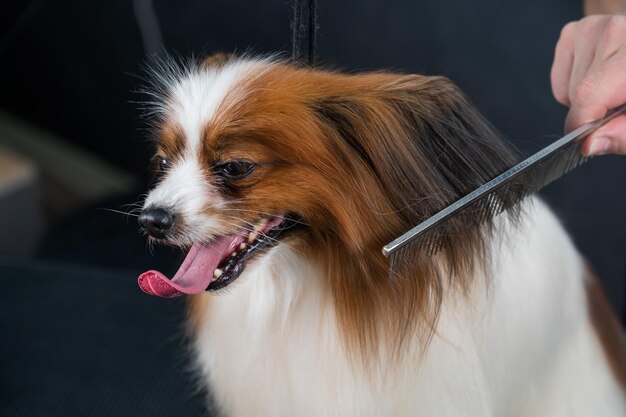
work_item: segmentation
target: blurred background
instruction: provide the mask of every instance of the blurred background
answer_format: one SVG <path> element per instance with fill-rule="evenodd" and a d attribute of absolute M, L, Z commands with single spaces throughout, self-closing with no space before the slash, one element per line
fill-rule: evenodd
<path fill-rule="evenodd" d="M 281 51 L 290 54 L 292 3 L 288 0 L 243 1 L 154 0 L 64 1 L 14 1 L 3 5 L 0 15 L 0 327 L 0 416 L 47 415 L 211 415 L 195 385 L 187 358 L 180 300 L 166 301 L 142 295 L 136 285 L 136 274 L 147 269 L 175 270 L 178 254 L 165 248 L 149 253 L 134 218 L 107 210 L 127 211 L 146 189 L 149 177 L 147 167 L 152 150 L 140 108 L 145 96 L 138 92 L 146 82 L 144 69 L 149 57 L 168 51 L 183 56 L 239 51 L 262 53 Z M 367 0 L 344 2 L 318 0 L 318 53 L 320 64 L 352 71 L 383 69 L 447 76 L 461 86 L 502 134 L 528 155 L 560 136 L 566 110 L 552 99 L 548 75 L 555 45 L 563 24 L 582 17 L 582 3 L 568 0 L 514 2 L 450 0 Z M 626 264 L 626 191 L 626 158 L 607 156 L 592 161 L 548 188 L 543 194 L 601 277 L 613 306 L 622 315 Z"/>

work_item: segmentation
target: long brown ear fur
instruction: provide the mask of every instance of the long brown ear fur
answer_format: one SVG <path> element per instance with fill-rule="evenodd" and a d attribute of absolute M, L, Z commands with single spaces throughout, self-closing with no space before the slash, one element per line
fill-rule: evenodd
<path fill-rule="evenodd" d="M 372 188 L 366 182 L 374 182 L 386 201 L 370 203 L 370 224 L 384 223 L 387 234 L 377 233 L 363 253 L 337 260 L 334 265 L 341 270 L 340 276 L 331 281 L 337 313 L 351 351 L 362 352 L 365 357 L 378 356 L 381 340 L 385 341 L 387 356 L 393 357 L 402 351 L 413 333 L 420 335 L 422 348 L 427 346 L 436 322 L 444 291 L 457 289 L 467 291 L 478 268 L 487 262 L 487 242 L 490 226 L 468 222 L 467 218 L 460 218 L 447 230 L 454 232 L 437 258 L 418 253 L 406 253 L 394 269 L 394 276 L 388 280 L 388 261 L 380 254 L 381 246 L 514 165 L 516 155 L 508 148 L 460 90 L 445 78 L 380 73 L 345 77 L 339 81 L 353 86 L 342 91 L 340 95 L 326 94 L 310 104 L 328 130 L 327 136 L 342 141 L 351 148 L 353 157 L 360 159 L 371 175 L 363 179 L 362 189 Z M 387 212 L 375 212 L 371 207 L 387 207 Z M 373 191 L 367 194 L 374 200 L 379 193 Z M 368 263 L 358 262 L 360 256 L 368 259 Z"/>

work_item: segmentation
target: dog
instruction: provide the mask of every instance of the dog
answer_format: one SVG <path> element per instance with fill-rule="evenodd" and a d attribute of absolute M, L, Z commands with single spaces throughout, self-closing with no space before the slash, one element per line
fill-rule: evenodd
<path fill-rule="evenodd" d="M 154 132 L 156 139 L 154 165 L 159 178 L 146 197 L 139 221 L 151 240 L 189 250 L 184 261 L 172 280 L 155 270 L 140 275 L 139 286 L 147 293 L 163 297 L 186 295 L 189 302 L 189 326 L 195 363 L 216 407 L 223 416 L 323 416 L 608 417 L 625 416 L 626 351 L 620 325 L 609 308 L 598 282 L 545 202 L 533 197 L 483 223 L 460 224 L 464 232 L 449 237 L 447 248 L 433 255 L 416 251 L 404 255 L 393 269 L 380 251 L 383 245 L 516 163 L 516 157 L 458 88 L 444 77 L 375 72 L 355 74 L 298 66 L 277 59 L 216 55 L 182 67 L 161 65 L 157 78 Z"/>

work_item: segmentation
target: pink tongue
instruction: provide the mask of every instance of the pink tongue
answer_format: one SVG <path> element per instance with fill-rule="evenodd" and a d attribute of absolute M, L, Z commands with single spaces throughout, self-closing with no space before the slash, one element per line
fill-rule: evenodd
<path fill-rule="evenodd" d="M 170 298 L 184 294 L 195 294 L 206 290 L 213 278 L 213 272 L 222 261 L 243 241 L 244 237 L 240 236 L 225 236 L 207 244 L 194 244 L 174 277 L 170 280 L 159 271 L 151 270 L 139 275 L 138 282 L 140 287 L 145 293 L 166 298 Z"/>

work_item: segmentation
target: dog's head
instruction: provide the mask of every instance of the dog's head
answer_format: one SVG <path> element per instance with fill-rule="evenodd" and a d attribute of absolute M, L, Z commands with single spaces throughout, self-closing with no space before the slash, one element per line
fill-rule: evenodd
<path fill-rule="evenodd" d="M 373 300 L 378 296 L 363 295 L 371 291 L 394 303 L 388 291 L 404 292 L 397 297 L 430 297 L 434 287 L 414 269 L 416 262 L 404 272 L 411 275 L 409 289 L 387 284 L 387 264 L 380 252 L 381 246 L 511 165 L 513 158 L 458 89 L 445 78 L 379 72 L 355 75 L 297 67 L 281 62 L 218 56 L 165 77 L 155 130 L 157 140 L 154 164 L 160 178 L 147 197 L 139 220 L 151 239 L 191 250 L 173 281 L 154 271 L 142 275 L 141 284 L 144 291 L 161 296 L 216 290 L 229 286 L 252 263 L 278 245 L 289 244 L 320 261 L 335 265 L 327 268 L 334 293 L 349 305 L 351 300 Z M 458 238 L 457 248 L 447 254 L 451 261 L 466 265 L 481 234 L 476 232 Z M 350 311 L 372 306 L 348 306 Z"/>

